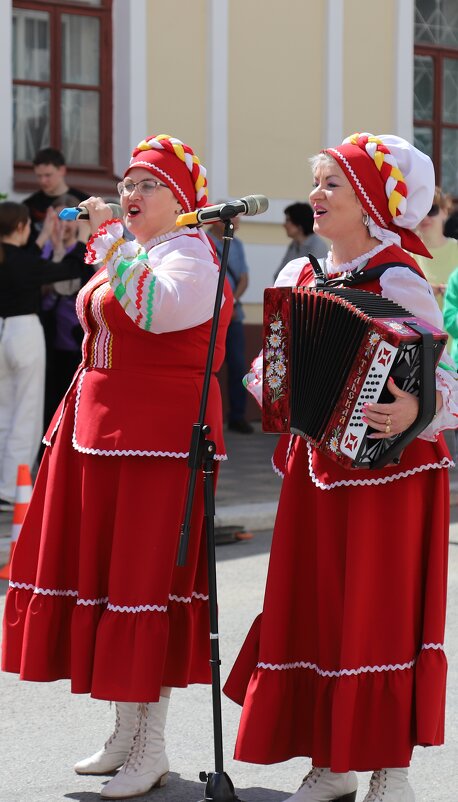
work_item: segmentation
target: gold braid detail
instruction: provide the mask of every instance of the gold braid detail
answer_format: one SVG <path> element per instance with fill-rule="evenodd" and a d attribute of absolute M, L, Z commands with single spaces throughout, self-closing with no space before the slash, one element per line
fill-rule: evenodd
<path fill-rule="evenodd" d="M 108 263 L 120 246 L 126 242 L 126 238 L 122 237 L 117 240 L 114 243 L 107 252 L 102 262 L 104 265 Z"/>

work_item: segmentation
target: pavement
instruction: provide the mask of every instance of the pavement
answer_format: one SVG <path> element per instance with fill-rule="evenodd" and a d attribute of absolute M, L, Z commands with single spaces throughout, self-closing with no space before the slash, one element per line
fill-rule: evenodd
<path fill-rule="evenodd" d="M 221 543 L 227 539 L 231 540 L 232 534 L 239 530 L 247 533 L 272 529 L 274 523 L 281 485 L 281 479 L 272 471 L 271 458 L 278 439 L 277 435 L 262 433 L 260 422 L 253 422 L 255 431 L 251 434 L 241 434 L 227 430 L 225 436 L 228 460 L 220 463 L 220 470 L 216 498 L 215 530 L 217 542 L 219 533 Z M 0 566 L 6 562 L 9 554 L 9 540 L 11 532 L 12 515 L 0 511 Z M 458 468 L 450 470 L 450 501 L 451 507 L 458 505 Z"/>

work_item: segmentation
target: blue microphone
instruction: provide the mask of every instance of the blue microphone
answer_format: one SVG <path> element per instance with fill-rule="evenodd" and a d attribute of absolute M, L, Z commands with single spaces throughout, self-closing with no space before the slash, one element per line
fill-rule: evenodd
<path fill-rule="evenodd" d="M 66 221 L 85 220 L 89 220 L 89 213 L 85 207 L 64 207 L 58 215 L 59 219 Z M 111 208 L 114 218 L 123 218 L 123 212 L 121 206 L 115 203 L 108 203 L 107 205 Z"/>

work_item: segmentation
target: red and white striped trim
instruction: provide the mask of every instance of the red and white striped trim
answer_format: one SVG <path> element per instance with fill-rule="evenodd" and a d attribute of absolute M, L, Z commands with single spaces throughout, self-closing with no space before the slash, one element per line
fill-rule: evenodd
<path fill-rule="evenodd" d="M 260 662 L 257 664 L 257 668 L 275 671 L 293 670 L 298 668 L 303 669 L 314 670 L 319 676 L 336 678 L 344 676 L 351 676 L 370 673 L 379 673 L 389 671 L 395 671 L 411 669 L 416 664 L 417 657 L 407 662 L 393 664 L 371 665 L 362 666 L 352 669 L 326 670 L 321 668 L 315 663 L 304 661 L 299 661 L 279 664 Z M 426 650 L 431 649 L 444 651 L 444 644 L 422 644 L 421 650 Z"/>

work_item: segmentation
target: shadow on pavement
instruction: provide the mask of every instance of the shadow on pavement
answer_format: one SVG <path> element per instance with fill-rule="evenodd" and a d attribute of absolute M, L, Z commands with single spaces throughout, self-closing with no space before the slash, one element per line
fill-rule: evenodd
<path fill-rule="evenodd" d="M 264 531 L 257 531 L 253 533 L 253 539 L 237 541 L 229 544 L 221 545 L 216 545 L 216 556 L 217 562 L 254 556 L 270 552 L 272 537 L 272 530 L 266 530 Z"/>
<path fill-rule="evenodd" d="M 154 788 L 145 795 L 135 797 L 136 802 L 173 802 L 204 802 L 205 790 L 205 784 L 183 779 L 177 774 L 172 772 L 168 784 L 163 788 Z M 252 787 L 241 789 L 235 789 L 239 802 L 281 802 L 289 795 L 285 792 L 273 790 L 260 787 Z M 77 802 L 95 802 L 100 800 L 100 794 L 88 791 L 66 793 L 64 799 L 73 800 Z"/>

